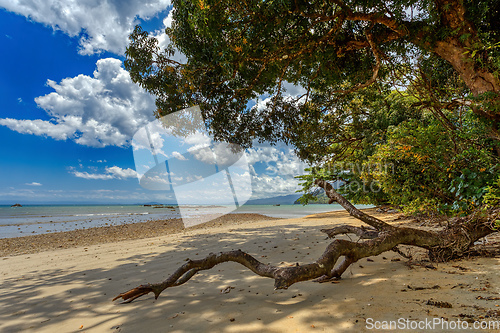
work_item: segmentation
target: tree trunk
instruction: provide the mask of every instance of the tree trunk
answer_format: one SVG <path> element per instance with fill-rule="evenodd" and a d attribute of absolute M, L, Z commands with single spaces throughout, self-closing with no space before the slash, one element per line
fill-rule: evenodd
<path fill-rule="evenodd" d="M 494 75 L 492 71 L 488 69 L 489 57 L 488 52 L 481 43 L 476 28 L 466 19 L 466 11 L 462 1 L 456 0 L 435 0 L 435 4 L 440 16 L 441 25 L 450 30 L 449 36 L 441 40 L 436 41 L 432 46 L 423 46 L 429 49 L 443 59 L 449 62 L 464 81 L 474 97 L 478 97 L 486 93 L 493 93 L 493 96 L 488 96 L 486 101 L 473 104 L 472 111 L 480 117 L 491 122 L 490 131 L 490 137 L 500 142 L 500 79 Z M 483 58 L 483 63 L 479 65 L 478 58 Z M 500 147 L 497 146 L 497 155 L 500 156 Z"/>
<path fill-rule="evenodd" d="M 324 253 L 313 263 L 291 267 L 282 267 L 262 263 L 250 255 L 240 250 L 210 254 L 202 260 L 189 260 L 164 281 L 159 283 L 142 285 L 120 294 L 112 300 L 123 299 L 124 303 L 131 302 L 137 298 L 152 292 L 156 299 L 166 288 L 179 286 L 190 280 L 198 271 L 210 269 L 219 264 L 226 262 L 236 262 L 246 267 L 257 275 L 274 279 L 274 289 L 286 289 L 295 283 L 314 279 L 319 282 L 323 282 L 340 277 L 351 264 L 365 257 L 374 256 L 393 249 L 401 244 L 417 246 L 428 250 L 430 259 L 436 261 L 448 260 L 466 254 L 475 241 L 493 232 L 492 223 L 497 218 L 499 211 L 495 212 L 495 216 L 478 214 L 460 219 L 456 219 L 446 228 L 438 232 L 433 232 L 410 228 L 396 227 L 386 223 L 357 209 L 348 201 L 335 191 L 329 183 L 323 180 L 317 180 L 316 184 L 325 190 L 328 196 L 343 206 L 350 214 L 371 226 L 373 228 L 360 228 L 345 226 L 322 230 L 331 237 L 344 233 L 359 233 L 366 241 L 358 242 L 336 239 L 328 245 Z M 341 256 L 343 259 L 337 264 Z"/>
<path fill-rule="evenodd" d="M 458 73 L 472 93 L 475 98 L 482 94 L 490 92 L 496 94 L 487 98 L 486 102 L 481 102 L 477 104 L 473 104 L 471 108 L 475 114 L 484 119 L 490 121 L 489 132 L 489 137 L 499 142 L 496 146 L 496 155 L 500 157 L 500 80 L 490 72 L 480 68 L 476 68 L 476 62 L 471 56 L 471 50 L 466 48 L 455 38 L 448 38 L 447 40 L 436 42 L 436 46 L 433 51 L 441 57 L 449 62 Z"/>
<path fill-rule="evenodd" d="M 475 61 L 471 56 L 472 50 L 465 47 L 459 42 L 458 38 L 448 38 L 443 41 L 437 41 L 433 51 L 442 58 L 448 61 L 461 77 L 474 96 L 475 96 L 488 92 L 500 93 L 500 81 L 491 73 L 483 69 L 475 68 Z"/>
<path fill-rule="evenodd" d="M 449 62 L 462 78 L 475 97 L 486 92 L 500 92 L 500 81 L 492 73 L 480 68 L 476 68 L 476 62 L 472 55 L 474 48 L 478 53 L 487 52 L 478 49 L 481 45 L 477 32 L 472 23 L 467 20 L 466 15 L 466 10 L 462 1 L 458 0 L 435 0 L 435 4 L 440 16 L 441 25 L 448 28 L 451 31 L 449 36 L 443 40 L 437 41 L 433 50 L 431 50 Z"/>

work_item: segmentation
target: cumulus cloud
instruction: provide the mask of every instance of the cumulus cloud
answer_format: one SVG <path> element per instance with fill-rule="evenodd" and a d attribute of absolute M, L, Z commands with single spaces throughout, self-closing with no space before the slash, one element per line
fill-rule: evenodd
<path fill-rule="evenodd" d="M 209 147 L 212 141 L 210 137 L 207 133 L 200 131 L 194 131 L 196 132 L 190 134 L 183 138 L 183 142 L 190 146 L 187 151 L 191 151 L 196 150 L 202 148 Z"/>
<path fill-rule="evenodd" d="M 42 186 L 42 184 L 37 182 L 33 182 L 31 183 L 27 183 L 24 185 L 35 186 Z"/>
<path fill-rule="evenodd" d="M 128 43 L 128 36 L 132 31 L 135 25 L 139 23 L 139 19 L 147 20 L 168 8 L 171 4 L 171 0 L 146 0 L 142 1 L 128 0 L 106 0 L 100 1 L 86 0 L 0 0 L 0 6 L 7 10 L 26 17 L 33 21 L 49 26 L 70 36 L 79 38 L 80 48 L 79 53 L 84 54 L 92 54 L 103 50 L 119 54 L 123 54 Z"/>
<path fill-rule="evenodd" d="M 106 172 L 114 176 L 114 178 L 119 178 L 124 179 L 129 178 L 133 178 L 137 177 L 136 171 L 132 169 L 128 168 L 127 169 L 123 169 L 117 166 L 112 166 L 114 167 L 108 167 L 106 168 Z"/>
<path fill-rule="evenodd" d="M 187 158 L 185 157 L 180 153 L 176 151 L 172 152 L 173 157 L 174 157 L 179 160 L 187 160 Z"/>
<path fill-rule="evenodd" d="M 252 176 L 252 190 L 254 198 L 266 198 L 270 197 L 283 195 L 294 194 L 300 187 L 297 180 L 292 177 L 281 177 L 279 176 L 273 177 L 264 174 L 259 176 L 255 175 Z"/>
<path fill-rule="evenodd" d="M 251 186 L 242 180 L 236 177 L 232 180 L 234 187 L 245 185 L 245 192 L 253 192 L 253 197 L 262 198 L 293 193 L 300 188 L 299 181 L 293 177 L 305 173 L 306 164 L 298 158 L 291 147 L 281 144 L 273 146 L 255 143 L 254 147 L 243 152 L 235 152 L 225 143 L 210 142 L 210 137 L 203 133 L 197 132 L 184 138 L 179 147 L 170 143 L 161 145 L 169 151 L 164 152 L 165 156 L 173 156 L 174 160 L 179 159 L 186 161 L 186 155 L 182 155 L 178 150 L 173 150 L 174 147 L 178 148 L 187 147 L 187 151 L 198 161 L 205 163 L 207 168 L 194 170 L 187 168 L 190 164 L 180 164 L 180 170 L 175 169 L 176 164 L 169 164 L 170 171 L 174 170 L 177 174 L 169 178 L 164 163 L 161 163 L 155 167 L 156 172 L 148 174 L 147 179 L 140 179 L 141 186 L 154 190 L 169 190 L 171 185 L 175 187 L 185 183 L 189 183 L 200 178 L 188 179 L 197 171 L 202 172 L 204 177 L 210 177 L 213 173 L 207 174 L 208 166 L 217 162 L 219 168 L 228 168 L 234 172 L 240 173 L 244 170 L 245 178 L 251 177 Z M 146 143 L 136 145 L 144 149 L 133 150 L 139 178 L 147 171 L 156 166 Z M 139 154 L 142 150 L 143 154 Z"/>
<path fill-rule="evenodd" d="M 20 133 L 51 137 L 57 140 L 71 139 L 80 144 L 93 147 L 118 146 L 127 146 L 133 135 L 139 128 L 154 119 L 153 112 L 155 108 L 153 97 L 137 85 L 132 82 L 128 72 L 123 69 L 121 60 L 111 58 L 97 60 L 97 68 L 94 72 L 92 77 L 82 74 L 72 78 L 65 78 L 60 83 L 50 80 L 46 83 L 56 91 L 35 99 L 38 106 L 46 111 L 52 120 L 27 120 L 6 118 L 0 120 L 0 124 Z"/>
<path fill-rule="evenodd" d="M 252 176 L 252 184 L 253 196 L 256 198 L 263 198 L 281 195 L 293 194 L 300 188 L 299 181 L 300 180 L 293 178 L 298 175 L 305 174 L 305 168 L 307 168 L 307 164 L 303 162 L 297 157 L 292 148 L 285 145 L 272 146 L 260 144 L 256 144 L 253 148 L 247 149 L 246 153 Z"/>
<path fill-rule="evenodd" d="M 268 146 L 261 144 L 253 146 L 255 147 L 246 150 L 247 160 L 249 164 L 254 168 L 258 165 L 265 169 L 268 175 L 289 176 L 296 176 L 304 173 L 308 165 L 299 159 L 293 150 L 293 148 L 285 145 L 272 146 Z"/>
<path fill-rule="evenodd" d="M 95 180 L 101 180 L 122 179 L 133 178 L 137 177 L 136 171 L 129 168 L 125 169 L 121 168 L 117 166 L 107 167 L 106 166 L 105 173 L 98 174 L 100 173 L 92 173 L 84 172 L 73 170 L 70 172 L 74 175 L 79 178 Z"/>
<path fill-rule="evenodd" d="M 73 171 L 72 173 L 77 177 L 79 178 L 97 180 L 107 180 L 114 179 L 113 175 L 109 174 L 92 174 L 87 172 Z"/>

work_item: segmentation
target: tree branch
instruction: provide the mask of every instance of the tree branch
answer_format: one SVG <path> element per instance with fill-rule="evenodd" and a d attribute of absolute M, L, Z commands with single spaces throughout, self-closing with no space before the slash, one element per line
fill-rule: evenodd
<path fill-rule="evenodd" d="M 193 277 L 198 271 L 211 269 L 216 265 L 226 262 L 236 262 L 246 267 L 259 276 L 274 278 L 274 289 L 286 289 L 295 283 L 314 279 L 318 282 L 325 282 L 335 278 L 339 278 L 350 265 L 362 258 L 378 255 L 384 252 L 392 250 L 397 251 L 397 245 L 403 244 L 417 246 L 429 250 L 429 256 L 431 260 L 447 260 L 462 255 L 467 252 L 475 241 L 493 232 L 491 219 L 473 215 L 470 219 L 457 220 L 451 227 L 439 232 L 433 232 L 410 228 L 393 228 L 389 231 L 379 233 L 379 237 L 359 243 L 345 240 L 337 239 L 328 245 L 325 251 L 318 260 L 310 264 L 287 267 L 280 267 L 262 263 L 250 255 L 240 250 L 210 254 L 206 258 L 199 260 L 189 260 L 164 281 L 160 283 L 141 285 L 117 296 L 112 300 L 123 299 L 124 303 L 128 303 L 153 291 L 156 299 L 167 288 L 181 285 Z M 344 258 L 336 268 L 335 265 L 342 255 Z"/>
<path fill-rule="evenodd" d="M 262 263 L 250 255 L 240 250 L 210 254 L 206 258 L 199 260 L 189 260 L 164 281 L 160 283 L 143 285 L 118 295 L 112 300 L 123 299 L 125 304 L 151 292 L 158 298 L 161 292 L 170 287 L 178 286 L 186 282 L 195 275 L 198 271 L 211 269 L 216 265 L 226 262 L 236 262 L 246 267 L 259 276 L 273 278 L 275 281 L 274 285 L 275 289 L 286 289 L 298 282 L 320 278 L 324 280 L 340 276 L 350 264 L 362 258 L 377 255 L 390 250 L 400 244 L 415 245 L 429 249 L 440 245 L 441 239 L 438 234 L 425 231 L 407 228 L 394 228 L 392 232 L 384 234 L 383 236 L 360 243 L 337 239 L 328 245 L 325 251 L 317 261 L 309 264 L 290 267 L 280 267 Z M 345 258 L 336 269 L 335 264 L 342 255 Z"/>
<path fill-rule="evenodd" d="M 366 223 L 371 226 L 380 231 L 388 231 L 396 228 L 380 220 L 361 211 L 355 207 L 347 200 L 341 195 L 335 191 L 331 184 L 326 181 L 318 178 L 315 182 L 316 185 L 324 189 L 326 194 L 330 199 L 330 203 L 335 202 L 339 203 L 342 207 L 348 211 L 350 215 Z"/>
<path fill-rule="evenodd" d="M 371 78 L 365 82 L 356 84 L 355 86 L 349 89 L 345 90 L 337 90 L 331 93 L 337 93 L 346 94 L 354 92 L 360 90 L 369 86 L 375 82 L 378 77 L 378 75 L 381 65 L 381 56 L 376 44 L 374 43 L 372 33 L 368 31 L 366 33 L 367 40 L 374 56 L 376 62 L 373 68 L 373 73 Z"/>
<path fill-rule="evenodd" d="M 350 12 L 346 17 L 347 20 L 358 21 L 365 21 L 370 22 L 374 24 L 376 23 L 381 24 L 387 27 L 395 32 L 401 36 L 406 36 L 408 33 L 408 29 L 403 25 L 393 18 L 387 16 L 383 13 L 368 13 Z"/>
<path fill-rule="evenodd" d="M 379 237 L 379 232 L 374 228 L 358 227 L 347 225 L 337 226 L 332 228 L 326 229 L 321 229 L 320 231 L 327 234 L 328 238 L 333 238 L 337 235 L 343 234 L 347 234 L 351 233 L 357 235 L 361 239 L 373 239 Z"/>

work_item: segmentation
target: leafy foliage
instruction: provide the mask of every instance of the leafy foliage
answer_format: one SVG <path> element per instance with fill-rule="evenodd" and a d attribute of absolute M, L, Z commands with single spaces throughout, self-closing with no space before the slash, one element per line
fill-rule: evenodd
<path fill-rule="evenodd" d="M 498 176 L 497 160 L 491 152 L 491 146 L 479 135 L 470 129 L 475 130 L 481 126 L 472 118 L 463 120 L 462 127 L 451 133 L 445 130 L 435 118 L 424 119 L 420 122 L 408 121 L 391 130 L 386 144 L 380 146 L 377 151 L 371 158 L 382 163 L 390 163 L 395 166 L 390 173 L 376 173 L 372 176 L 379 182 L 384 192 L 388 195 L 391 203 L 403 206 L 407 212 L 424 209 L 447 213 L 453 211 L 457 213 L 467 212 L 481 205 L 487 186 Z"/>
<path fill-rule="evenodd" d="M 350 0 L 346 1 L 260 0 L 231 1 L 227 0 L 174 0 L 173 24 L 166 31 L 171 43 L 163 51 L 155 38 L 137 26 L 131 36 L 125 65 L 134 81 L 157 96 L 157 115 L 162 116 L 193 105 L 200 105 L 206 123 L 216 140 L 225 140 L 248 148 L 255 139 L 272 142 L 281 141 L 294 146 L 299 157 L 312 165 L 311 174 L 301 176 L 306 194 L 313 189 L 313 177 L 343 181 L 342 192 L 352 200 L 364 203 L 390 203 L 408 205 L 410 211 L 425 208 L 436 210 L 462 212 L 481 204 L 485 193 L 497 175 L 500 135 L 500 96 L 498 30 L 495 21 L 499 17 L 497 1 L 419 0 L 401 1 Z M 173 60 L 177 51 L 187 58 L 186 64 Z"/>
<path fill-rule="evenodd" d="M 484 201 L 487 207 L 496 207 L 500 206 L 500 175 L 495 182 L 494 182 L 486 188 L 486 192 L 484 196 Z"/>

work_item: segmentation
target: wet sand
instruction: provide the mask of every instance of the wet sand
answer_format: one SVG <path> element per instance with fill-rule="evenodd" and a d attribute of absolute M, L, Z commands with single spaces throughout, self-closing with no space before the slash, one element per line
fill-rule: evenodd
<path fill-rule="evenodd" d="M 271 220 L 278 219 L 258 214 L 227 214 L 209 222 L 186 228 L 181 219 L 156 220 L 144 222 L 90 228 L 28 236 L 0 239 L 0 257 L 11 255 L 26 254 L 34 253 L 61 248 L 68 248 L 137 239 L 141 239 L 174 234 L 182 232 L 186 230 L 194 230 L 202 228 L 210 228 L 218 226 L 231 225 L 238 225 L 252 221 Z"/>

